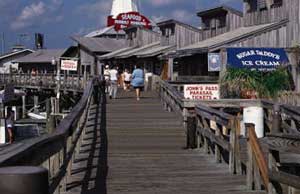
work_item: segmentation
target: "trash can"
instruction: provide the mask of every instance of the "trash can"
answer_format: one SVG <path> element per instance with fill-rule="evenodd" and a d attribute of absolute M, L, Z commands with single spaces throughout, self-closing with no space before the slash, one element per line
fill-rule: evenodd
<path fill-rule="evenodd" d="M 40 167 L 18 166 L 14 167 L 8 167 L 0 168 L 0 192 L 4 194 L 48 194 L 49 192 L 48 177 L 48 173 L 47 169 Z"/>

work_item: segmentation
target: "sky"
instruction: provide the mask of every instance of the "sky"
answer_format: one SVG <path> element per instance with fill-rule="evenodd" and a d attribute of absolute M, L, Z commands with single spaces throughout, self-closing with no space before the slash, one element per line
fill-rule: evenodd
<path fill-rule="evenodd" d="M 69 37 L 73 35 L 84 35 L 94 30 L 103 28 L 106 24 L 106 19 L 110 12 L 112 4 L 112 0 L 0 0 L 0 37 L 4 35 L 5 49 L 7 52 L 11 46 L 19 43 L 24 44 L 30 48 L 34 48 L 34 33 L 42 33 L 45 37 L 45 48 L 66 48 L 75 43 Z M 195 15 L 198 11 L 220 5 L 224 5 L 231 6 L 240 10 L 242 9 L 242 0 L 137 0 L 139 3 L 139 11 L 144 15 L 154 21 L 162 21 L 166 19 L 174 19 L 196 26 L 200 26 L 200 19 Z M 2 38 L 0 38 L 1 45 Z"/>

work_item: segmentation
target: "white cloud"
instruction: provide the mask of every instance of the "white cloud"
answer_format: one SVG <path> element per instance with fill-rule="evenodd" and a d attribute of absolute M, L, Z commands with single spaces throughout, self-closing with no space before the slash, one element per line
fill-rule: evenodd
<path fill-rule="evenodd" d="M 81 5 L 76 8 L 75 13 L 76 14 L 83 17 L 88 17 L 89 20 L 94 22 L 94 27 L 92 28 L 95 28 L 95 26 L 100 27 L 106 25 L 107 17 L 110 13 L 112 4 L 112 1 L 98 1 L 94 3 L 88 3 Z M 89 30 L 92 27 L 86 27 L 84 28 Z M 78 34 L 80 34 L 84 31 L 83 30 L 79 30 L 82 31 Z"/>
<path fill-rule="evenodd" d="M 20 14 L 11 24 L 11 29 L 16 30 L 22 29 L 31 26 L 35 24 L 43 24 L 51 22 L 57 22 L 63 20 L 62 15 L 60 15 L 56 13 L 58 9 L 62 6 L 63 2 L 62 0 L 52 0 L 47 4 L 41 1 L 34 3 L 24 7 Z"/>
<path fill-rule="evenodd" d="M 86 15 L 90 18 L 98 18 L 104 15 L 108 16 L 111 8 L 111 2 L 109 1 L 99 1 L 101 2 L 92 3 L 81 5 L 76 9 L 76 13 L 78 14 L 82 14 Z"/>

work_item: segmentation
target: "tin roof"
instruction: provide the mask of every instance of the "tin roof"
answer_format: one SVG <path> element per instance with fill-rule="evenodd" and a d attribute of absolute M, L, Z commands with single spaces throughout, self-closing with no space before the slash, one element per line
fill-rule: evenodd
<path fill-rule="evenodd" d="M 174 45 L 162 46 L 158 45 L 158 46 L 153 47 L 143 51 L 136 53 L 136 56 L 140 58 L 151 57 L 159 55 L 172 50 L 175 50 L 176 46 Z"/>
<path fill-rule="evenodd" d="M 144 50 L 150 49 L 156 46 L 159 46 L 160 44 L 159 40 L 158 42 L 155 42 L 150 44 L 144 45 L 144 46 L 129 50 L 126 51 L 116 55 L 115 58 L 127 58 L 132 56 L 136 56 L 139 52 L 146 51 Z"/>
<path fill-rule="evenodd" d="M 79 44 L 81 45 L 87 49 L 92 52 L 103 52 L 105 53 L 114 51 L 125 47 L 126 45 L 126 40 L 122 39 L 103 38 L 94 38 L 86 37 L 72 36 L 71 38 Z"/>
<path fill-rule="evenodd" d="M 181 54 L 186 53 L 193 54 L 191 53 L 207 52 L 211 51 L 216 50 L 227 45 L 254 35 L 258 33 L 261 33 L 265 31 L 279 27 L 286 24 L 288 20 L 284 20 L 276 23 L 272 23 L 266 24 L 247 27 L 242 27 L 226 33 L 199 42 L 182 48 L 177 50 L 176 54 Z"/>
<path fill-rule="evenodd" d="M 135 49 L 137 47 L 127 47 L 120 49 L 106 54 L 104 55 L 98 56 L 98 59 L 101 60 L 109 59 L 113 58 L 117 55 L 121 53 L 126 52 L 126 51 Z"/>

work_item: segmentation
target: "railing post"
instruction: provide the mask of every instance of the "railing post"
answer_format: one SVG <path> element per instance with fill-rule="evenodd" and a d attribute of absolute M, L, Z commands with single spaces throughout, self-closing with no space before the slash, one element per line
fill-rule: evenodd
<path fill-rule="evenodd" d="M 234 126 L 234 120 L 231 120 L 230 123 L 230 129 L 231 127 L 230 134 L 230 140 L 229 144 L 230 142 L 229 157 L 229 169 L 230 173 L 234 174 L 235 170 L 235 154 L 236 138 L 236 132 Z"/>
<path fill-rule="evenodd" d="M 6 194 L 22 194 L 26 193 L 31 194 L 48 194 L 49 192 L 48 176 L 48 172 L 45 168 L 39 167 L 28 167 L 22 166 L 24 167 L 12 167 L 0 168 L 0 189 L 1 193 Z"/>
<path fill-rule="evenodd" d="M 196 121 L 196 117 L 188 117 L 187 120 L 187 129 L 186 127 L 187 135 L 187 140 L 186 144 L 187 148 L 189 148 L 193 149 L 197 148 L 197 144 L 196 139 L 197 139 L 196 134 L 196 130 L 197 126 Z"/>
<path fill-rule="evenodd" d="M 247 189 L 249 190 L 253 190 L 253 185 L 254 177 L 253 170 L 254 172 L 253 165 L 253 160 L 254 160 L 252 147 L 251 146 L 249 137 L 249 130 L 255 125 L 247 123 L 245 125 L 246 132 L 247 144 L 247 154 L 248 158 L 247 165 Z"/>
<path fill-rule="evenodd" d="M 268 168 L 270 173 L 272 173 L 272 171 L 276 171 L 278 170 L 277 166 L 277 163 L 281 162 L 280 161 L 279 152 L 274 150 L 269 150 L 268 157 Z M 268 194 L 277 194 L 277 192 L 271 180 L 268 185 Z"/>
<path fill-rule="evenodd" d="M 273 108 L 273 115 L 272 124 L 271 133 L 280 133 L 281 127 L 281 121 L 280 110 L 280 106 L 279 104 L 275 104 Z"/>
<path fill-rule="evenodd" d="M 22 97 L 22 117 L 23 119 L 26 118 L 26 97 L 24 94 Z"/>
<path fill-rule="evenodd" d="M 222 162 L 221 153 L 220 149 L 218 145 L 219 144 L 215 144 L 215 161 L 218 163 Z M 215 134 L 216 137 L 221 137 L 221 132 L 219 127 L 216 123 Z M 215 116 L 214 118 L 214 122 L 216 120 Z"/>

